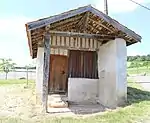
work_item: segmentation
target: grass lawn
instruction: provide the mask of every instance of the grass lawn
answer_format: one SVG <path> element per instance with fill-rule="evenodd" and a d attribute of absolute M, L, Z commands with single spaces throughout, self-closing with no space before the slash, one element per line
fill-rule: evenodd
<path fill-rule="evenodd" d="M 70 117 L 60 118 L 53 117 L 48 118 L 46 117 L 39 118 L 38 123 L 137 123 L 137 121 L 138 121 L 142 122 L 150 116 L 150 92 L 145 91 L 137 84 L 133 83 L 129 80 L 132 83 L 128 83 L 128 100 L 126 106 L 124 107 L 119 108 L 113 111 L 108 111 L 105 113 L 101 115 L 88 117 L 89 118 L 76 118 Z M 24 121 L 22 118 L 22 120 L 17 117 L 15 118 L 11 118 L 1 117 L 0 119 L 0 123 L 30 123 L 30 121 Z"/>
<path fill-rule="evenodd" d="M 134 74 L 144 74 L 145 73 L 149 75 L 150 73 L 150 69 L 149 69 L 142 67 L 140 68 L 138 68 L 138 70 L 135 68 L 128 68 L 127 71 L 129 75 Z"/>

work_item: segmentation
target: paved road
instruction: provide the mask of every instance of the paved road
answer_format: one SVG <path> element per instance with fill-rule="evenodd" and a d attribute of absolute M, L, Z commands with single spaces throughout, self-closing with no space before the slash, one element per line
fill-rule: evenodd
<path fill-rule="evenodd" d="M 146 90 L 150 91 L 150 76 L 133 76 L 135 77 L 131 77 L 131 78 L 142 85 Z"/>

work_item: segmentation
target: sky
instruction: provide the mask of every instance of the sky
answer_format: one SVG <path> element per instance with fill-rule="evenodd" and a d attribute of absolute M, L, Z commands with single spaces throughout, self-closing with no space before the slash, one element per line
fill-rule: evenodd
<path fill-rule="evenodd" d="M 104 0 L 1 0 L 0 3 L 0 58 L 10 58 L 19 65 L 25 65 L 35 62 L 30 58 L 28 43 L 25 28 L 25 23 L 36 20 L 40 18 L 46 17 L 57 14 L 82 6 L 90 4 L 94 7 L 102 11 L 104 10 Z M 108 0 L 108 2 L 109 16 L 110 16 L 137 33 L 142 36 L 142 42 L 127 47 L 127 54 L 130 55 L 145 55 L 150 54 L 150 47 L 149 49 L 150 41 L 150 11 L 143 8 L 135 4 L 128 0 Z M 150 8 L 150 0 L 135 0 L 135 1 L 144 5 Z"/>

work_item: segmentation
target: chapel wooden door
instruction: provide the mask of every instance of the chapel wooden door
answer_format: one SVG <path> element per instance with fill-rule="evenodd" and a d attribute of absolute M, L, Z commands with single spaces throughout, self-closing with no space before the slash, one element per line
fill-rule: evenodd
<path fill-rule="evenodd" d="M 67 56 L 55 55 L 51 55 L 50 58 L 50 72 L 49 87 L 49 91 L 53 93 L 56 93 L 67 92 L 68 82 L 67 83 L 68 77 L 68 58 Z"/>

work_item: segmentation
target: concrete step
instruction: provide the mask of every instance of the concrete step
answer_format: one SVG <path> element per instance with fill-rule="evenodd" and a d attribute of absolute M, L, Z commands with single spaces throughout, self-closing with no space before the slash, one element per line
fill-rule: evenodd
<path fill-rule="evenodd" d="M 49 94 L 48 101 L 48 107 L 53 108 L 67 108 L 68 107 L 68 103 L 66 95 L 55 94 L 51 94 L 50 96 Z"/>

